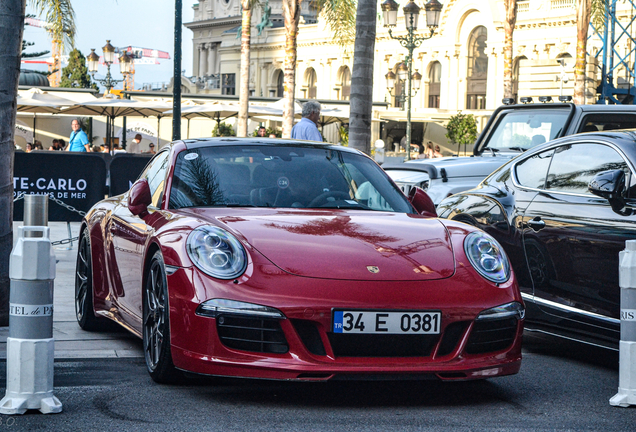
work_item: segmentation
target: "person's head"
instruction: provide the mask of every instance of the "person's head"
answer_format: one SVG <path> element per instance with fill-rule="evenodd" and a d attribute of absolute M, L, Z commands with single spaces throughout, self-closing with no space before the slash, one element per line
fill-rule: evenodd
<path fill-rule="evenodd" d="M 441 150 L 439 145 L 435 145 L 435 151 L 439 153 Z"/>
<path fill-rule="evenodd" d="M 110 145 L 106 143 L 103 146 L 104 152 L 109 152 L 110 150 Z"/>
<path fill-rule="evenodd" d="M 32 145 L 31 143 L 27 143 L 26 146 L 26 152 L 30 152 L 32 149 Z"/>
<path fill-rule="evenodd" d="M 142 135 L 140 134 L 136 134 L 134 138 L 134 142 L 135 140 L 138 144 L 142 139 Z"/>
<path fill-rule="evenodd" d="M 321 107 L 320 103 L 316 101 L 310 100 L 305 103 L 302 108 L 302 117 L 307 118 L 317 124 L 319 120 L 320 116 Z"/>
<path fill-rule="evenodd" d="M 43 150 L 43 146 L 41 142 L 38 140 L 36 140 L 33 145 L 33 149 L 36 150 Z"/>
<path fill-rule="evenodd" d="M 66 143 L 63 139 L 59 139 L 57 140 L 58 142 L 58 148 L 64 149 L 66 147 Z"/>
<path fill-rule="evenodd" d="M 257 134 L 260 137 L 265 137 L 266 135 L 266 128 L 262 126 L 260 127 L 259 128 Z"/>
<path fill-rule="evenodd" d="M 78 119 L 73 119 L 71 123 L 72 130 L 76 132 L 80 130 L 80 124 Z"/>
<path fill-rule="evenodd" d="M 423 154 L 425 150 L 424 146 L 420 144 L 419 146 L 418 144 L 418 152 L 419 154 Z"/>
<path fill-rule="evenodd" d="M 155 151 L 155 147 L 154 143 L 151 142 L 149 145 L 149 150 L 150 152 L 154 152 Z"/>
<path fill-rule="evenodd" d="M 269 138 L 277 138 L 276 134 L 275 133 L 271 133 L 270 135 L 269 133 Z"/>
<path fill-rule="evenodd" d="M 52 147 L 55 148 L 59 148 L 59 140 L 57 139 L 53 139 L 52 142 Z"/>
<path fill-rule="evenodd" d="M 432 151 L 433 147 L 433 143 L 430 141 L 428 141 L 427 145 L 427 149 L 431 149 Z"/>
<path fill-rule="evenodd" d="M 98 145 L 94 145 L 92 148 L 92 152 L 101 152 L 101 147 Z"/>

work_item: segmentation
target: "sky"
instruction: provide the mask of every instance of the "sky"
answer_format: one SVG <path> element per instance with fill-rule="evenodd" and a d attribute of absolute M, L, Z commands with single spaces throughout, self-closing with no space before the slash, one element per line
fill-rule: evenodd
<path fill-rule="evenodd" d="M 86 57 L 94 47 L 96 53 L 100 56 L 107 39 L 111 40 L 111 44 L 116 47 L 135 46 L 170 52 L 171 60 L 159 60 L 160 64 L 136 65 L 135 70 L 135 87 L 140 88 L 143 83 L 155 83 L 168 82 L 173 74 L 175 0 L 170 0 L 72 0 L 75 13 L 76 32 L 75 45 Z M 26 50 L 32 52 L 51 50 L 51 42 L 45 29 L 25 25 L 24 40 L 36 43 Z M 192 32 L 183 26 L 182 31 L 182 68 L 187 76 L 192 76 Z M 183 0 L 183 23 L 193 22 L 193 6 L 199 0 Z M 118 64 L 111 65 L 111 75 L 116 79 L 122 79 Z M 23 64 L 22 68 L 27 69 L 46 70 L 46 65 Z M 104 78 L 106 74 L 106 66 L 100 65 L 95 77 Z M 27 5 L 27 13 L 38 16 L 34 9 Z M 122 88 L 120 84 L 115 88 Z M 44 15 L 40 19 L 45 20 Z"/>

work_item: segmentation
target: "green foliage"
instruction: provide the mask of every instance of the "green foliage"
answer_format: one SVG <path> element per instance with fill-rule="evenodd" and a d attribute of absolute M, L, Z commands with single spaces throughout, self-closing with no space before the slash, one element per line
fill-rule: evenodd
<path fill-rule="evenodd" d="M 282 136 L 282 131 L 278 129 L 270 128 L 272 127 L 267 127 L 266 130 L 266 137 L 269 137 L 270 134 L 275 134 L 277 138 L 281 138 Z M 252 136 L 254 137 L 258 136 L 258 129 L 260 128 L 258 128 L 253 131 Z"/>
<path fill-rule="evenodd" d="M 316 0 L 317 5 L 325 19 L 328 26 L 334 35 L 333 40 L 339 45 L 344 47 L 353 45 L 356 34 L 356 25 L 357 1 L 349 0 Z"/>
<path fill-rule="evenodd" d="M 74 49 L 70 52 L 68 65 L 62 69 L 62 75 L 60 83 L 60 87 L 67 88 L 92 88 L 96 90 L 98 89 L 97 85 L 93 83 L 87 69 L 86 63 L 86 59 L 78 49 Z"/>
<path fill-rule="evenodd" d="M 231 125 L 222 122 L 219 124 L 215 125 L 212 131 L 212 136 L 215 137 L 221 137 L 236 136 L 235 132 Z"/>
<path fill-rule="evenodd" d="M 344 126 L 341 126 L 338 131 L 339 132 L 340 144 L 343 146 L 348 146 L 349 142 L 349 131 L 348 127 Z"/>
<path fill-rule="evenodd" d="M 450 117 L 450 121 L 446 127 L 448 131 L 446 135 L 450 142 L 456 144 L 470 144 L 474 143 L 477 137 L 477 123 L 475 117 L 471 114 L 462 114 L 461 110 L 457 115 Z"/>
<path fill-rule="evenodd" d="M 52 39 L 61 43 L 61 49 L 74 46 L 74 40 L 76 31 L 74 22 L 75 14 L 70 0 L 29 0 L 28 4 L 34 8 L 41 16 L 44 15 L 44 20 L 48 22 L 50 26 L 47 29 Z"/>

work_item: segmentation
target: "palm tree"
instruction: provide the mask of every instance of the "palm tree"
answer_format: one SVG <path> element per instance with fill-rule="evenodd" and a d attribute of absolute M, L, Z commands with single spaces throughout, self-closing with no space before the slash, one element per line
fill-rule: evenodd
<path fill-rule="evenodd" d="M 285 44 L 284 71 L 284 98 L 282 134 L 283 138 L 290 138 L 293 125 L 295 90 L 295 75 L 297 59 L 297 44 L 298 26 L 300 18 L 301 4 L 302 0 L 282 0 L 282 6 L 286 40 Z M 355 0 L 317 0 L 317 7 L 326 21 L 334 36 L 334 41 L 341 46 L 346 46 L 353 41 L 355 33 L 355 15 L 356 7 Z"/>
<path fill-rule="evenodd" d="M 0 326 L 8 326 L 9 288 L 9 259 L 13 243 L 12 233 L 13 189 L 13 173 L 14 127 L 16 119 L 16 101 L 20 68 L 20 57 L 22 49 L 22 40 L 25 16 L 25 0 L 0 0 L 0 31 L 2 43 L 0 47 L 0 56 L 3 60 L 0 65 L 0 164 L 3 168 L 0 172 Z M 32 0 L 32 4 L 41 12 L 52 25 L 50 29 L 53 40 L 61 41 L 63 46 L 67 44 L 72 45 L 75 33 L 74 14 L 69 0 Z"/>
<path fill-rule="evenodd" d="M 237 127 L 237 137 L 247 137 L 247 131 L 248 113 L 249 91 L 250 53 L 251 24 L 252 8 L 255 0 L 241 0 L 242 12 L 241 45 L 241 55 L 239 95 L 239 107 Z"/>
<path fill-rule="evenodd" d="M 574 103 L 579 104 L 585 104 L 585 92 L 587 44 L 588 32 L 592 8 L 591 6 L 592 0 L 577 0 L 577 44 L 575 70 L 574 97 Z"/>
<path fill-rule="evenodd" d="M 504 69 L 503 74 L 504 94 L 504 98 L 513 98 L 512 79 L 513 49 L 513 34 L 516 22 L 517 14 L 517 0 L 504 0 L 504 4 L 506 17 L 504 21 L 505 38 L 504 45 Z"/>
<path fill-rule="evenodd" d="M 373 98 L 373 73 L 376 32 L 377 0 L 358 0 L 356 23 L 356 30 L 357 36 L 355 40 L 354 55 L 351 83 L 350 108 L 349 146 L 370 154 L 372 104 Z"/>

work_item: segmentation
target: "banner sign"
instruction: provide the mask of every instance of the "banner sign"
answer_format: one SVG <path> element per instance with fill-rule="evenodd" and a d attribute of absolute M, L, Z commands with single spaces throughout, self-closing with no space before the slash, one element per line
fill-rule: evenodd
<path fill-rule="evenodd" d="M 44 151 L 36 151 L 31 153 L 15 152 L 14 157 L 14 173 L 13 177 L 14 199 L 18 198 L 26 194 L 49 194 L 49 221 L 82 221 L 82 216 L 76 211 L 68 207 L 70 206 L 79 211 L 87 212 L 96 202 L 104 199 L 104 195 L 106 180 L 106 164 L 104 160 L 99 154 Z M 23 221 L 24 201 L 19 200 L 14 203 L 13 221 Z M 58 199 L 63 205 L 53 201 Z"/>
<path fill-rule="evenodd" d="M 110 196 L 114 196 L 122 194 L 128 191 L 139 176 L 153 155 L 151 154 L 129 154 L 121 153 L 115 155 L 110 163 Z"/>

